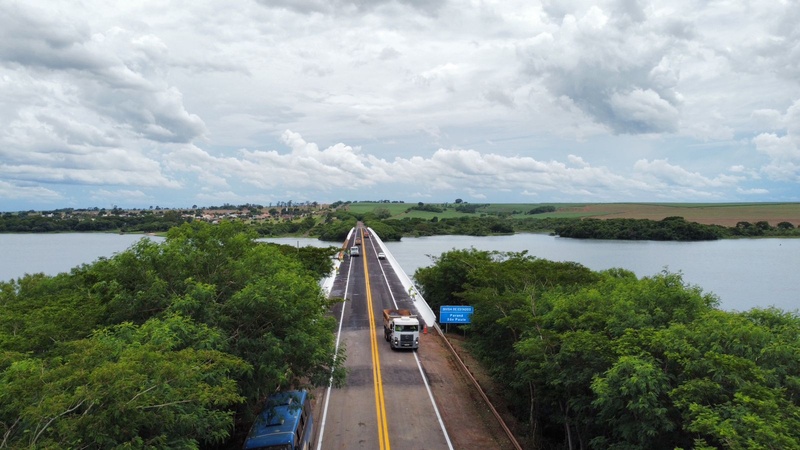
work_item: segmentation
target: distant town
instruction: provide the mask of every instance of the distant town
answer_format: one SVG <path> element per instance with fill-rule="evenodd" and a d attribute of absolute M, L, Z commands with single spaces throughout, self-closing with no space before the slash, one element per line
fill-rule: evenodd
<path fill-rule="evenodd" d="M 0 232 L 118 231 L 123 232 L 163 232 L 174 226 L 190 221 L 202 221 L 214 224 L 224 220 L 246 221 L 251 224 L 300 223 L 305 222 L 304 226 L 291 227 L 273 231 L 283 234 L 296 232 L 300 229 L 308 229 L 318 223 L 330 220 L 330 214 L 340 207 L 352 203 L 339 201 L 329 204 L 310 202 L 279 201 L 265 205 L 247 203 L 240 205 L 226 203 L 219 206 L 203 206 L 193 205 L 189 208 L 163 208 L 158 206 L 143 208 L 124 209 L 114 205 L 110 208 L 93 207 L 85 208 L 63 208 L 39 211 L 33 210 L 0 213 Z M 401 201 L 381 200 L 373 203 L 404 203 Z"/>

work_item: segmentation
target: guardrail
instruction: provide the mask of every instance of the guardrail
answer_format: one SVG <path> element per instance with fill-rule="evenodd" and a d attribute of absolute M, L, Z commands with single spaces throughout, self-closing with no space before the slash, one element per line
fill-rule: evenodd
<path fill-rule="evenodd" d="M 436 322 L 436 315 L 427 303 L 410 278 L 400 266 L 393 256 L 388 250 L 378 235 L 369 227 L 370 239 L 374 239 L 378 244 L 382 251 L 386 256 L 386 260 L 389 261 L 394 271 L 403 285 L 406 291 L 415 303 L 417 312 L 425 322 L 426 326 L 431 327 L 435 326 Z"/>

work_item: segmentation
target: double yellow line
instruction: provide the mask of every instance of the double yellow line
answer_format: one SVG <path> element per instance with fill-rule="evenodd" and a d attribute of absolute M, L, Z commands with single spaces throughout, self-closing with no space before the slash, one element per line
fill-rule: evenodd
<path fill-rule="evenodd" d="M 377 337 L 376 322 L 373 307 L 366 251 L 364 251 L 362 256 L 366 282 L 367 302 L 367 306 L 369 314 L 373 373 L 379 440 L 380 450 L 391 450 L 388 432 L 388 424 L 386 416 L 386 411 L 378 346 Z M 359 229 L 363 244 L 363 230 Z"/>

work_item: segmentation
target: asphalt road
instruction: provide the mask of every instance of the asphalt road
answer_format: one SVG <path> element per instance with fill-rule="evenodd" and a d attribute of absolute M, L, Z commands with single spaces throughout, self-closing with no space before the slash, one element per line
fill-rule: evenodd
<path fill-rule="evenodd" d="M 345 257 L 331 291 L 331 296 L 345 298 L 345 302 L 334 309 L 333 315 L 341 320 L 340 343 L 346 347 L 348 376 L 345 387 L 325 391 L 317 401 L 317 449 L 385 449 L 408 450 L 453 448 L 424 377 L 417 352 L 409 350 L 392 350 L 383 335 L 382 309 L 393 308 L 416 310 L 414 303 L 387 261 L 378 259 L 377 254 L 381 249 L 370 238 L 363 238 L 361 248 L 361 255 L 353 258 Z M 346 247 L 351 247 L 361 232 L 359 228 Z M 418 351 L 422 355 L 426 348 L 421 345 Z"/>

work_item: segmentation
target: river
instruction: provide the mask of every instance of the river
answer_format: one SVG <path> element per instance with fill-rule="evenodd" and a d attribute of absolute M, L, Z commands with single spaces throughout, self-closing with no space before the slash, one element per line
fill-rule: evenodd
<path fill-rule="evenodd" d="M 480 250 L 527 251 L 530 255 L 555 261 L 575 261 L 593 270 L 601 270 L 617 267 L 630 270 L 640 277 L 653 275 L 665 270 L 682 273 L 684 281 L 719 296 L 722 309 L 743 311 L 754 307 L 774 306 L 784 310 L 797 311 L 799 303 L 797 271 L 800 266 L 800 239 L 748 239 L 688 242 L 617 241 L 565 239 L 541 234 L 518 234 L 510 236 L 476 237 L 470 236 L 440 236 L 416 238 L 404 238 L 399 242 L 387 242 L 386 246 L 405 272 L 412 276 L 416 269 L 433 264 L 432 258 L 452 249 L 476 248 Z M 0 234 L 0 280 L 9 280 L 30 273 L 42 272 L 51 276 L 76 266 L 123 251 L 143 236 L 135 235 L 66 233 L 62 234 Z M 280 238 L 267 241 L 293 245 L 329 246 L 334 244 L 306 238 Z M 159 241 L 164 238 L 146 237 Z"/>

